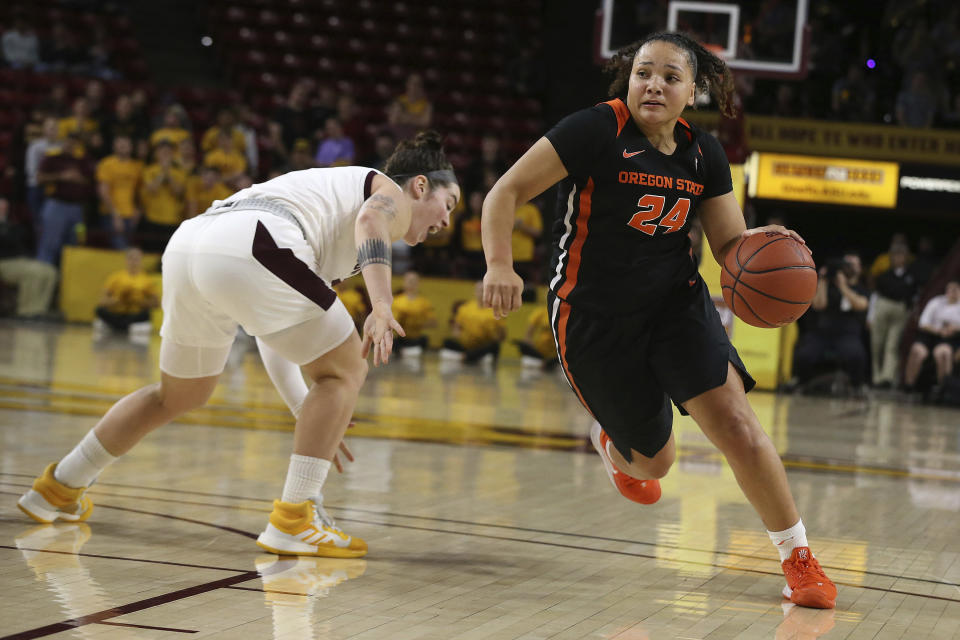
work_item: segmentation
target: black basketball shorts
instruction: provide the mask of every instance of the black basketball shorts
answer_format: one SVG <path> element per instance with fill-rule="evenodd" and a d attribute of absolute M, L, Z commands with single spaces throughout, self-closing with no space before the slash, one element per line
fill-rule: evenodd
<path fill-rule="evenodd" d="M 726 383 L 729 362 L 737 369 L 748 392 L 755 384 L 725 332 L 705 284 L 699 275 L 695 284 L 651 305 L 650 310 L 638 315 L 614 316 L 571 305 L 550 293 L 548 303 L 561 364 L 571 387 L 627 460 L 632 459 L 631 448 L 651 458 L 665 446 L 671 434 L 673 413 L 671 399 L 685 416 L 681 403 Z"/>

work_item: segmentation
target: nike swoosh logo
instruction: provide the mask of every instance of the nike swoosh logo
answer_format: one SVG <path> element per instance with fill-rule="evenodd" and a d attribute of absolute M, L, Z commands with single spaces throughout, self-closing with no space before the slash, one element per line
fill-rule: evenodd
<path fill-rule="evenodd" d="M 628 153 L 625 148 L 623 151 L 623 158 L 627 159 L 639 154 L 644 153 L 645 150 L 642 150 Z"/>

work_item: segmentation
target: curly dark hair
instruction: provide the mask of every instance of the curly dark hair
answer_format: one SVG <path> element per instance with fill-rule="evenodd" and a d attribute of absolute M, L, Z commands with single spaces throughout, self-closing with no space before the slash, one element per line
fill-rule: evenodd
<path fill-rule="evenodd" d="M 655 41 L 667 42 L 681 49 L 685 52 L 698 91 L 709 93 L 716 101 L 722 113 L 729 117 L 736 116 L 736 111 L 733 103 L 734 83 L 733 76 L 726 63 L 688 35 L 676 32 L 657 32 L 621 49 L 605 64 L 604 71 L 613 76 L 609 89 L 609 96 L 625 96 L 636 53 L 647 43 Z"/>
<path fill-rule="evenodd" d="M 445 170 L 453 172 L 453 167 L 445 155 L 442 136 L 436 131 L 430 130 L 419 132 L 413 140 L 404 140 L 400 142 L 386 162 L 383 171 L 386 175 L 402 186 L 411 178 L 417 175 L 425 175 L 428 179 L 431 189 L 437 186 L 445 186 L 456 182 L 441 177 L 426 175 L 431 172 Z"/>

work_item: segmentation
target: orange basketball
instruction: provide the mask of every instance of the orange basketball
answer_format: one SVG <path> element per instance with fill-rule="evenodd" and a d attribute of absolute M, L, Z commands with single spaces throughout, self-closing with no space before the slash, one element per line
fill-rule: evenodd
<path fill-rule="evenodd" d="M 750 325 L 767 328 L 784 326 L 798 319 L 809 307 L 816 291 L 818 278 L 815 265 L 807 249 L 791 237 L 773 232 L 766 232 L 751 235 L 743 239 L 726 254 L 721 275 L 721 287 L 725 302 L 735 315 Z"/>

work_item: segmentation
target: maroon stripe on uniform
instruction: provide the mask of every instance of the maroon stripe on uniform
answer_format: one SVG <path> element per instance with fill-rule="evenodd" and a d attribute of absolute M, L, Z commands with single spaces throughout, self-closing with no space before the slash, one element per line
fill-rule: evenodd
<path fill-rule="evenodd" d="M 258 221 L 252 247 L 253 257 L 261 264 L 284 282 L 325 310 L 329 309 L 336 299 L 336 293 L 302 261 L 296 257 L 291 248 L 280 248 L 262 223 Z"/>
<path fill-rule="evenodd" d="M 365 179 L 364 186 L 364 200 L 368 199 L 371 195 L 372 191 L 372 183 L 374 178 L 378 173 L 374 171 L 370 171 L 367 175 Z"/>

